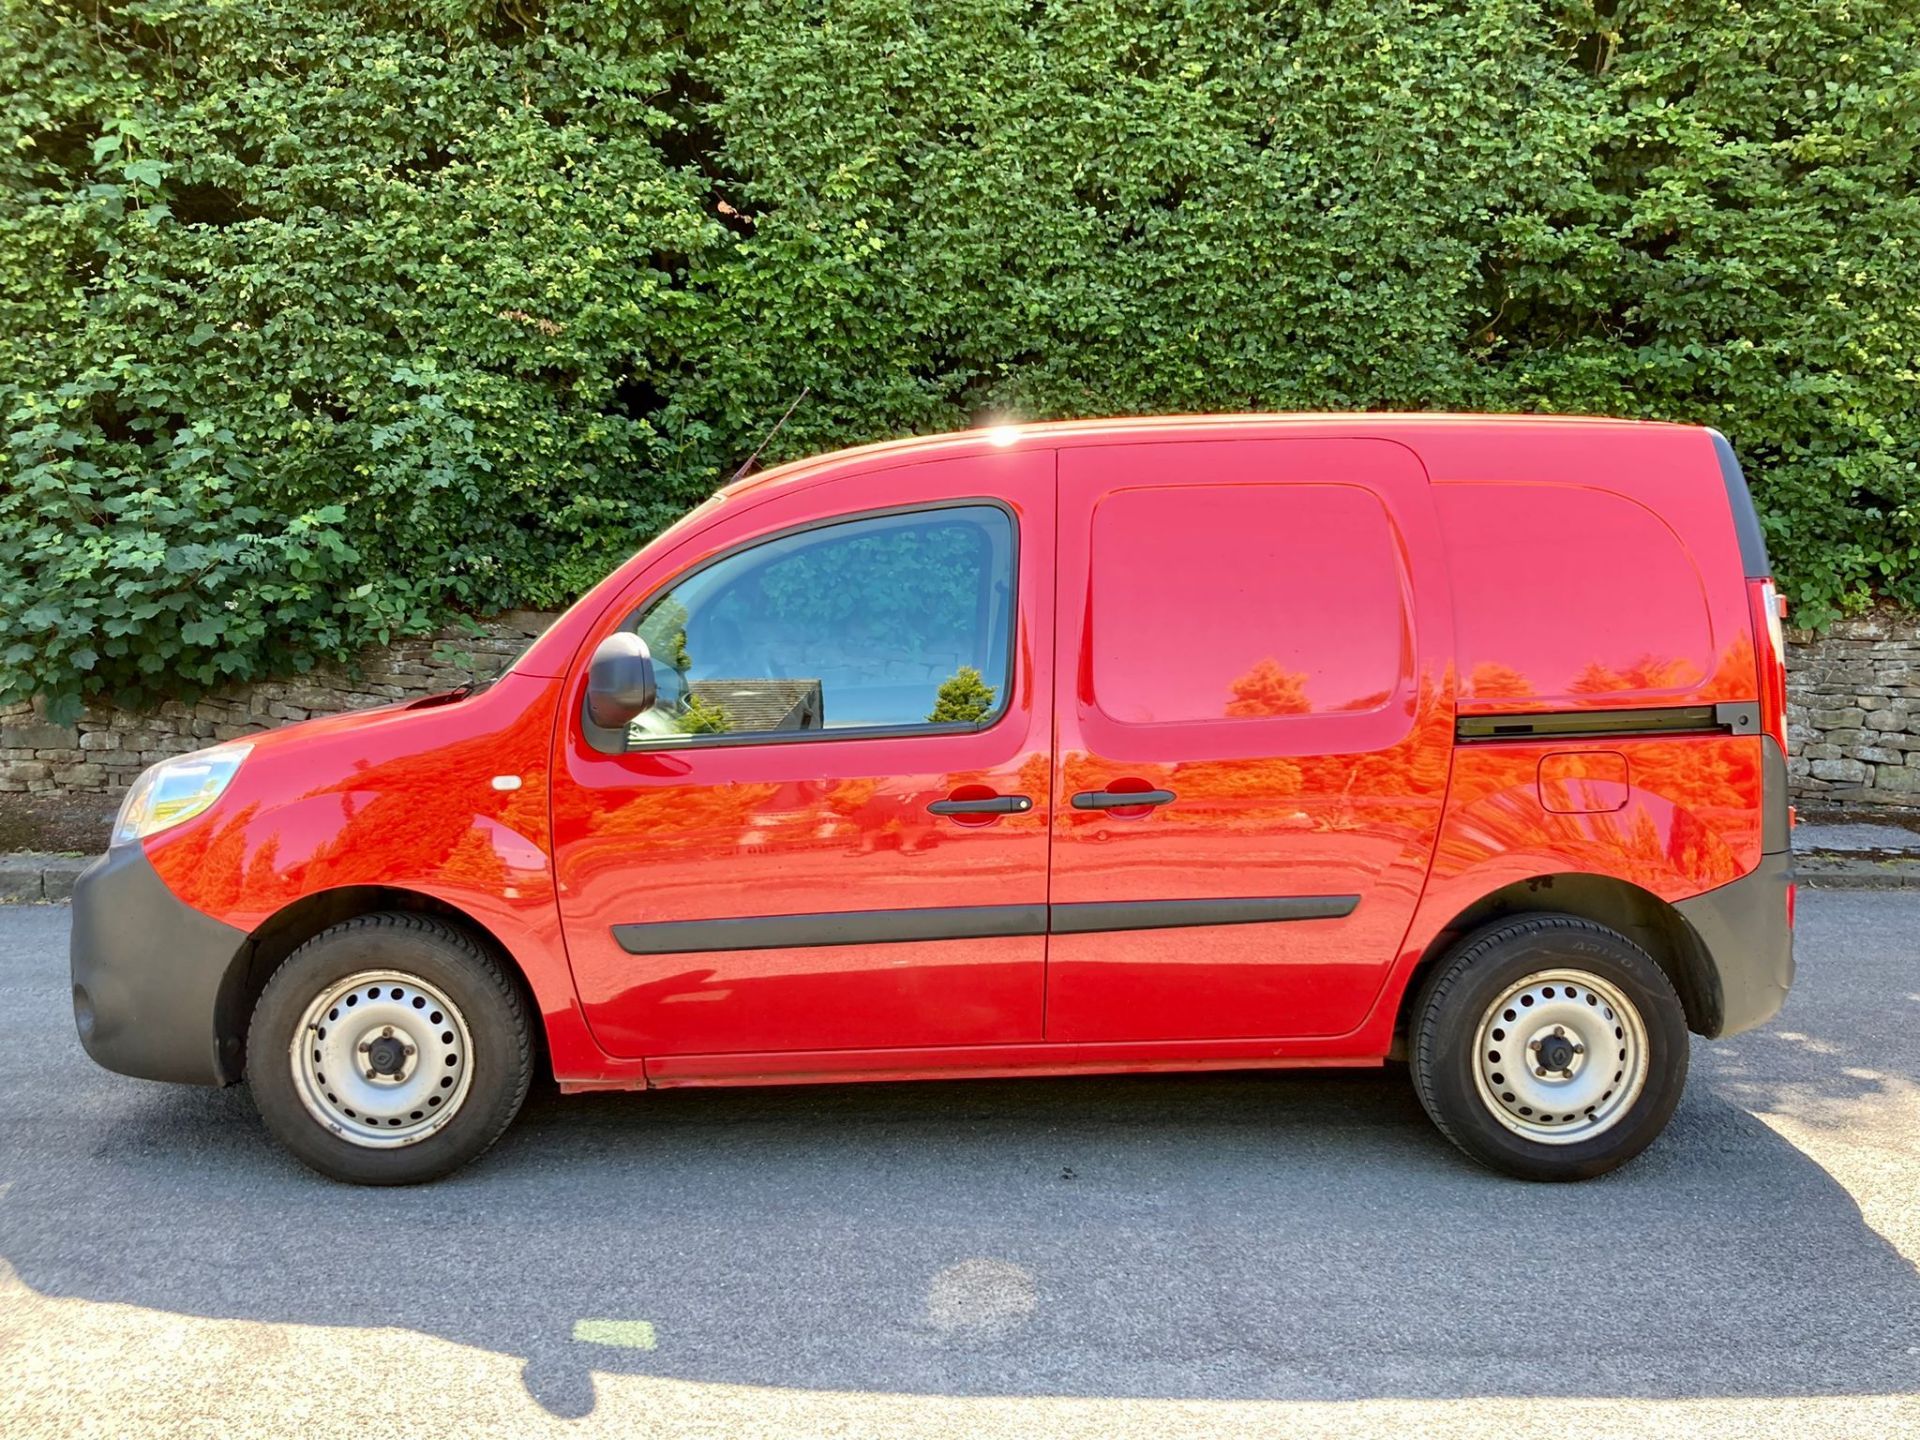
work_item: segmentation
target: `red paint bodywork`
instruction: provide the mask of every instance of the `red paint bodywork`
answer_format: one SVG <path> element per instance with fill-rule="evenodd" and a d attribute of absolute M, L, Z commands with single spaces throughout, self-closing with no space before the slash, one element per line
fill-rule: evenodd
<path fill-rule="evenodd" d="M 1000 721 L 979 734 L 829 739 L 603 755 L 573 725 L 559 728 L 553 779 L 553 840 L 562 915 L 586 1017 L 601 1046 L 621 1057 L 904 1046 L 939 1047 L 1041 1039 L 1046 965 L 1046 936 L 631 956 L 614 943 L 612 925 L 639 920 L 674 921 L 831 911 L 1046 903 L 1048 824 L 1054 463 L 1046 450 L 998 450 L 769 486 L 765 499 L 632 571 L 582 641 L 587 653 L 653 593 L 717 550 L 810 520 L 919 502 L 991 497 L 1013 508 L 1020 532 L 1013 693 Z M 969 785 L 1033 797 L 1034 809 L 978 826 L 930 815 L 926 807 Z M 563 714 L 576 714 L 584 701 L 585 669 L 576 665 L 563 690 Z"/>
<path fill-rule="evenodd" d="M 1091 446 L 1061 452 L 1062 544 L 1058 572 L 1062 664 L 1056 687 L 1058 749 L 1052 877 L 1053 903 L 1209 899 L 1278 894 L 1357 896 L 1346 919 L 1052 936 L 1048 953 L 1048 1039 L 1077 1042 L 1340 1036 L 1364 1020 L 1414 912 L 1441 819 L 1453 733 L 1451 606 L 1427 478 L 1415 452 L 1390 440 L 1314 438 Z M 1177 801 L 1147 814 L 1073 811 L 1068 796 L 1124 782 L 1174 791 Z M 1182 611 L 1182 594 L 1204 594 L 1212 603 Z"/>
<path fill-rule="evenodd" d="M 320 720 L 265 734 L 210 812 L 144 842 L 169 889 L 203 912 L 251 933 L 297 902 L 350 886 L 415 892 L 465 913 L 518 964 L 544 1019 L 553 1070 L 568 1089 L 969 1074 L 1376 1063 L 1386 1055 L 1407 980 L 1437 935 L 1484 896 L 1515 881 L 1572 873 L 1613 877 L 1675 902 L 1753 871 L 1762 849 L 1759 736 L 1455 744 L 1458 715 L 1762 700 L 1754 607 L 1708 432 L 1605 421 L 1370 416 L 1120 420 L 914 440 L 805 461 L 731 487 L 643 550 L 570 609 L 500 681 L 478 693 Z M 999 721 L 976 733 L 698 747 L 608 756 L 580 734 L 586 655 L 639 604 L 693 565 L 761 534 L 873 508 L 968 497 L 1008 504 L 1019 524 L 1014 690 Z M 1202 899 L 1278 894 L 1357 896 L 1346 918 L 1197 928 L 638 956 L 612 943 L 614 923 L 902 908 Z M 956 794 L 1029 794 L 1033 809 L 982 823 L 928 815 L 927 803 Z M 1162 808 L 1076 811 L 1072 795 L 1097 788 L 1174 791 Z M 1201 614 L 1174 609 L 1186 592 L 1206 597 Z"/>

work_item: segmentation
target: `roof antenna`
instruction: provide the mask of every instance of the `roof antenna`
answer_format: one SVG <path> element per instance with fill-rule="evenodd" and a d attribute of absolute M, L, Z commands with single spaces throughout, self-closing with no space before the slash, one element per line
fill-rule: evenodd
<path fill-rule="evenodd" d="M 727 483 L 730 485 L 739 481 L 749 473 L 757 460 L 768 444 L 774 439 L 797 408 L 810 395 L 810 386 L 803 389 L 755 449 L 733 474 Z"/>

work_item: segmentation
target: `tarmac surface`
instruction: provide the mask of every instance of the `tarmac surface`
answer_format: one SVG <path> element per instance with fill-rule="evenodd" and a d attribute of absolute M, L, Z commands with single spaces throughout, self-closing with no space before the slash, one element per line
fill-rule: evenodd
<path fill-rule="evenodd" d="M 536 1098 L 497 1150 L 448 1182 L 406 1191 L 352 1190 L 310 1175 L 266 1137 L 244 1092 L 174 1088 L 111 1076 L 86 1060 L 71 1030 L 66 978 L 67 908 L 0 908 L 0 1436 L 906 1435 L 1091 1437 L 1205 1435 L 1855 1436 L 1920 1434 L 1920 893 L 1802 889 L 1798 985 L 1783 1016 L 1759 1032 L 1695 1046 L 1688 1096 L 1662 1141 L 1621 1173 L 1576 1187 L 1520 1184 L 1475 1168 L 1432 1131 L 1400 1072 L 965 1082 Z"/>

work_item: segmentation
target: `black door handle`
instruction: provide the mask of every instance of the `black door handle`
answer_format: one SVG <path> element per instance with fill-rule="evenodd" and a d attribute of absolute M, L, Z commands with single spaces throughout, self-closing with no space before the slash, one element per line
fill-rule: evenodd
<path fill-rule="evenodd" d="M 1107 810 L 1137 806 L 1152 807 L 1171 803 L 1177 798 L 1173 792 L 1165 790 L 1154 790 L 1123 792 L 1096 790 L 1076 793 L 1071 800 L 1073 808 L 1083 810 Z"/>
<path fill-rule="evenodd" d="M 1033 803 L 1030 797 L 1022 795 L 1012 795 L 974 799 L 956 800 L 950 799 L 933 802 L 927 807 L 931 813 L 938 815 L 998 814 L 1024 813 L 1030 811 Z"/>

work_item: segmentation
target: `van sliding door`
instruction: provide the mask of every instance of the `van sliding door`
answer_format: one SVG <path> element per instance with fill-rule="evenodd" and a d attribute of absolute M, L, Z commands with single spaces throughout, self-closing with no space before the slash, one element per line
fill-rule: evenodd
<path fill-rule="evenodd" d="M 1407 447 L 1379 439 L 1277 439 L 1062 448 L 1056 722 L 1046 1040 L 1070 1042 L 1330 1036 L 1358 1027 L 1384 982 L 1421 892 L 1445 797 L 1453 730 L 1450 614 L 1437 529 L 1422 463 Z"/>

